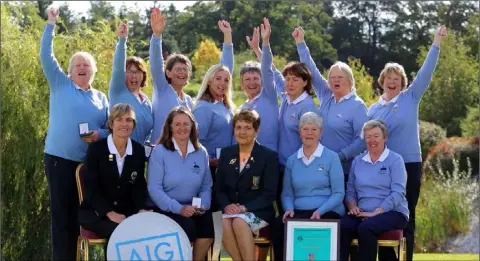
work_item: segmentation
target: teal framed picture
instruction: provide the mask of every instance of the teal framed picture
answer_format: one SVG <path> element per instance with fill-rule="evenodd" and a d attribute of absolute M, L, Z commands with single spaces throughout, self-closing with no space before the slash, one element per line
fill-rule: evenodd
<path fill-rule="evenodd" d="M 339 260 L 339 243 L 340 237 L 339 224 L 339 220 L 321 219 L 317 220 L 305 219 L 286 219 L 285 230 L 284 254 L 285 260 L 326 261 L 335 260 Z"/>

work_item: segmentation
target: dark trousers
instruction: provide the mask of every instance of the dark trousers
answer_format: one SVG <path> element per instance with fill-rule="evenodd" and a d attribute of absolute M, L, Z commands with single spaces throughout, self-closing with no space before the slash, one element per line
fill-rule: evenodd
<path fill-rule="evenodd" d="M 271 229 L 271 239 L 273 247 L 274 253 L 274 257 L 275 261 L 279 261 L 284 260 L 284 236 L 285 238 L 284 231 L 284 224 L 282 219 L 283 215 L 278 217 L 273 221 Z M 294 217 L 295 218 L 309 219 L 312 215 L 315 210 L 295 210 Z M 322 219 L 338 219 L 341 217 L 337 212 L 330 211 L 321 216 Z"/>
<path fill-rule="evenodd" d="M 184 231 L 188 237 L 191 242 L 195 242 L 199 238 L 209 238 L 213 239 L 215 236 L 213 220 L 212 213 L 207 211 L 202 215 L 195 215 L 191 217 L 185 217 L 174 213 L 161 211 L 158 207 L 154 207 L 153 211 L 167 216 L 176 222 Z"/>
<path fill-rule="evenodd" d="M 285 166 L 279 163 L 279 176 L 277 189 L 277 193 L 275 202 L 277 207 L 279 216 L 282 217 L 284 212 L 283 209 L 281 202 L 281 197 L 283 186 L 283 179 L 285 170 Z"/>
<path fill-rule="evenodd" d="M 341 219 L 340 228 L 340 261 L 348 261 L 351 243 L 353 238 L 358 237 L 359 247 L 359 260 L 368 261 L 376 260 L 377 254 L 377 236 L 387 231 L 398 229 L 404 229 L 408 222 L 407 218 L 399 212 L 393 211 L 389 211 L 361 221 L 363 219 L 353 216 L 345 216 Z"/>
<path fill-rule="evenodd" d="M 404 235 L 406 238 L 406 255 L 407 261 L 413 261 L 414 244 L 415 228 L 415 223 L 416 205 L 417 205 L 420 193 L 422 170 L 422 162 L 413 162 L 405 164 L 407 174 L 406 197 L 410 214 L 409 215 L 409 221 L 407 226 L 404 230 Z M 396 258 L 394 249 L 390 247 L 380 247 L 379 250 L 379 261 L 388 261 L 397 260 Z"/>
<path fill-rule="evenodd" d="M 50 201 L 52 260 L 75 260 L 76 256 L 76 245 L 79 232 L 78 211 L 79 203 L 75 178 L 75 172 L 77 167 L 80 163 L 44 153 L 44 163 L 48 186 Z"/>
<path fill-rule="evenodd" d="M 216 172 L 217 168 L 215 167 L 210 167 L 210 169 L 212 177 L 212 183 L 211 196 L 211 205 L 209 210 L 207 211 L 212 213 L 217 211 L 220 210 L 216 199 L 216 186 L 215 188 L 216 180 Z"/>

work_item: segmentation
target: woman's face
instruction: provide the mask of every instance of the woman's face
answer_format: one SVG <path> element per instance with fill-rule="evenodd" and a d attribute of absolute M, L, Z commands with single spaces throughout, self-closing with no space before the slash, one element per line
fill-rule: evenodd
<path fill-rule="evenodd" d="M 384 89 L 384 92 L 388 98 L 392 98 L 396 96 L 401 92 L 402 88 L 402 79 L 401 75 L 394 72 L 390 72 L 386 74 L 382 84 L 382 88 Z"/>
<path fill-rule="evenodd" d="M 73 61 L 73 66 L 72 71 L 70 75 L 71 78 L 74 83 L 81 87 L 89 86 L 90 84 L 93 80 L 93 73 L 91 65 L 89 61 L 85 58 L 81 56 L 76 56 Z"/>
<path fill-rule="evenodd" d="M 190 72 L 188 65 L 184 63 L 178 62 L 176 62 L 173 66 L 171 70 L 166 70 L 167 76 L 170 80 L 172 86 L 179 86 L 183 87 L 187 85 L 189 80 Z"/>
<path fill-rule="evenodd" d="M 329 84 L 330 88 L 334 94 L 335 96 L 342 97 L 346 95 L 350 92 L 351 92 L 351 83 L 346 73 L 344 73 L 338 66 L 334 66 L 331 70 L 329 77 Z"/>
<path fill-rule="evenodd" d="M 300 137 L 303 145 L 307 147 L 316 145 L 319 141 L 322 133 L 322 129 L 316 124 L 312 123 L 305 123 L 300 129 Z"/>
<path fill-rule="evenodd" d="M 223 70 L 215 73 L 213 78 L 214 79 L 210 80 L 208 90 L 215 100 L 221 100 L 225 95 L 229 87 L 230 79 L 230 73 L 227 71 L 223 71 Z"/>
<path fill-rule="evenodd" d="M 306 84 L 307 86 L 307 81 L 302 79 L 302 78 L 289 73 L 289 74 L 286 75 L 285 80 L 285 90 L 287 94 L 293 102 L 292 98 L 293 99 L 295 99 L 301 95 L 305 90 Z"/>
<path fill-rule="evenodd" d="M 371 129 L 369 129 L 364 131 L 364 136 L 366 144 L 367 150 L 370 152 L 378 153 L 383 152 L 385 145 L 387 139 L 384 136 L 382 131 L 379 127 L 375 127 Z"/>
<path fill-rule="evenodd" d="M 258 72 L 254 71 L 249 71 L 251 72 L 245 72 L 242 76 L 242 88 L 246 94 L 249 99 L 252 99 L 256 97 L 261 91 L 262 86 L 261 83 L 261 76 Z"/>
<path fill-rule="evenodd" d="M 133 64 L 127 68 L 126 73 L 126 84 L 128 88 L 132 91 L 135 91 L 140 89 L 141 88 L 141 84 L 144 78 L 143 72 L 135 65 Z"/>
<path fill-rule="evenodd" d="M 253 143 L 255 138 L 257 134 L 257 132 L 254 128 L 252 123 L 247 121 L 238 121 L 235 123 L 234 130 L 234 135 L 236 140 L 239 145 L 249 145 Z"/>
<path fill-rule="evenodd" d="M 171 127 L 172 131 L 172 137 L 177 141 L 187 141 L 190 137 L 191 131 L 193 126 L 192 125 L 190 118 L 186 115 L 182 113 L 178 113 L 180 114 L 175 115 L 172 121 Z"/>
<path fill-rule="evenodd" d="M 112 135 L 118 137 L 122 138 L 126 138 L 130 136 L 135 126 L 133 117 L 129 114 L 128 113 L 114 119 L 111 127 L 112 131 Z"/>

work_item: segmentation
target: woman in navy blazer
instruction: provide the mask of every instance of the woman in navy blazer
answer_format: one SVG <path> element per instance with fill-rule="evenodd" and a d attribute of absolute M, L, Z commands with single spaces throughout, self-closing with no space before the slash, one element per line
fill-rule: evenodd
<path fill-rule="evenodd" d="M 273 203 L 276 197 L 278 178 L 279 172 L 276 153 L 256 141 L 256 137 L 260 124 L 260 119 L 257 112 L 250 110 L 243 110 L 235 114 L 233 121 L 234 135 L 238 144 L 224 148 L 221 151 L 216 177 L 216 197 L 218 205 L 223 212 L 223 245 L 233 260 L 255 260 L 253 237 L 252 232 L 256 234 L 261 229 L 273 221 L 275 213 Z"/>

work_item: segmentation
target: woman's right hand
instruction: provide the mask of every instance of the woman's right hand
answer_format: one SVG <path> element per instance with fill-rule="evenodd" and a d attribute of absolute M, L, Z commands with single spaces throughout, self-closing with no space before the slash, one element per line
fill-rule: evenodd
<path fill-rule="evenodd" d="M 119 224 L 126 219 L 126 216 L 122 214 L 120 214 L 114 211 L 111 211 L 106 214 L 107 216 L 111 221 Z"/>
<path fill-rule="evenodd" d="M 48 10 L 48 18 L 47 22 L 50 24 L 55 24 L 59 16 L 59 9 L 53 7 Z"/>
<path fill-rule="evenodd" d="M 362 211 L 361 209 L 356 206 L 354 207 L 352 207 L 347 214 L 350 215 L 358 216 Z"/>
<path fill-rule="evenodd" d="M 271 33 L 271 27 L 268 19 L 267 18 L 263 18 L 263 24 L 260 25 L 261 30 L 262 42 L 263 40 L 263 45 L 268 45 Z"/>
<path fill-rule="evenodd" d="M 126 23 L 120 23 L 117 29 L 116 33 L 119 38 L 127 38 L 128 36 L 128 27 Z"/>
<path fill-rule="evenodd" d="M 153 9 L 150 16 L 150 23 L 153 34 L 157 37 L 161 35 L 163 32 L 165 28 L 165 18 L 162 14 L 158 8 L 153 8 Z"/>
<path fill-rule="evenodd" d="M 184 217 L 189 217 L 193 216 L 196 212 L 195 207 L 190 205 L 183 205 L 180 211 L 180 215 Z"/>
<path fill-rule="evenodd" d="M 260 50 L 259 44 L 260 40 L 259 33 L 259 27 L 254 27 L 252 38 L 251 38 L 248 36 L 246 36 L 247 43 L 248 43 L 251 49 L 255 52 L 258 50 Z"/>
<path fill-rule="evenodd" d="M 283 219 L 283 223 L 285 223 L 286 219 L 289 218 L 293 218 L 294 216 L 294 211 L 292 210 L 288 211 L 286 211 L 283 216 L 282 221 Z"/>
<path fill-rule="evenodd" d="M 292 35 L 295 40 L 296 44 L 305 42 L 304 41 L 304 31 L 302 27 L 298 26 L 294 29 Z"/>
<path fill-rule="evenodd" d="M 224 213 L 230 215 L 236 214 L 240 214 L 241 213 L 241 209 L 239 205 L 235 204 L 231 203 L 233 204 L 227 205 L 224 209 Z"/>

